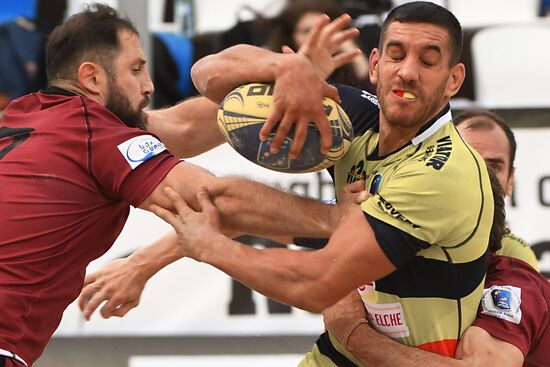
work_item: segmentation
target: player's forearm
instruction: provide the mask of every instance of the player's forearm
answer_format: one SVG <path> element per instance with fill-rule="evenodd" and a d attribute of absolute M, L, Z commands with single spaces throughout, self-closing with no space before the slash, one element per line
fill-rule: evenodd
<path fill-rule="evenodd" d="M 252 82 L 274 82 L 278 76 L 285 73 L 299 73 L 305 67 L 313 68 L 305 56 L 296 54 L 293 55 L 278 53 L 250 45 L 236 45 L 216 54 L 207 56 L 196 62 L 192 68 L 191 75 L 197 90 L 204 96 L 218 103 L 232 90 L 240 85 Z"/>
<path fill-rule="evenodd" d="M 419 366 L 426 367 L 466 367 L 469 365 L 463 361 L 458 360 L 404 345 L 397 342 L 384 335 L 380 334 L 366 324 L 360 324 L 353 332 L 348 340 L 347 349 L 364 364 L 369 366 L 386 367 L 402 366 L 403 367 L 415 367 Z"/>
<path fill-rule="evenodd" d="M 135 271 L 139 272 L 143 278 L 148 279 L 166 266 L 183 257 L 180 246 L 178 244 L 178 237 L 173 231 L 146 247 L 142 248 L 133 253 L 128 259 L 135 269 Z"/>
<path fill-rule="evenodd" d="M 323 286 L 326 268 L 326 264 L 311 252 L 295 251 L 284 249 L 265 249 L 259 250 L 239 243 L 223 236 L 205 240 L 195 259 L 210 264 L 258 292 L 271 299 L 305 310 L 318 313 L 338 300 L 341 295 L 334 292 L 336 288 Z"/>
<path fill-rule="evenodd" d="M 208 190 L 215 204 L 221 212 L 224 228 L 242 232 L 266 236 L 276 236 L 281 235 L 319 237 L 329 237 L 339 222 L 339 212 L 333 205 L 325 204 L 319 201 L 293 195 L 250 180 L 227 177 L 209 181 Z"/>

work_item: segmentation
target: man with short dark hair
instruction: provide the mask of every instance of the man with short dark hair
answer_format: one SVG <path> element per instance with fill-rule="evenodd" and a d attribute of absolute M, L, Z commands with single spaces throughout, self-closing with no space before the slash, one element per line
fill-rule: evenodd
<path fill-rule="evenodd" d="M 483 300 L 477 318 L 461 339 L 456 356 L 460 361 L 449 359 L 398 345 L 379 335 L 369 327 L 362 305 L 357 295 L 352 294 L 324 313 L 326 325 L 348 349 L 360 358 L 361 362 L 381 367 L 398 365 L 404 367 L 422 365 L 426 367 L 435 366 L 461 366 L 476 367 L 490 364 L 512 366 L 545 366 L 550 357 L 550 283 L 533 269 L 538 270 L 538 262 L 531 248 L 515 236 L 504 225 L 504 235 L 499 243 L 490 244 L 492 253 L 489 264 Z M 492 169 L 499 184 L 502 195 L 511 195 L 513 185 L 516 144 L 513 132 L 503 119 L 494 113 L 486 110 L 468 110 L 452 119 L 465 141 L 478 151 Z"/>

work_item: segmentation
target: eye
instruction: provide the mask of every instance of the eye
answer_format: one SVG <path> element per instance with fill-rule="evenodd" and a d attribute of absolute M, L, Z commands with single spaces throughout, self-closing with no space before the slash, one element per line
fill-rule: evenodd
<path fill-rule="evenodd" d="M 398 47 L 389 47 L 387 52 L 388 58 L 389 56 L 392 60 L 396 60 L 396 61 L 400 60 L 404 58 L 404 53 L 402 49 Z"/>
<path fill-rule="evenodd" d="M 428 60 L 424 59 L 421 60 L 421 61 L 423 65 L 428 66 L 426 67 L 430 67 L 434 66 L 434 63 Z"/>

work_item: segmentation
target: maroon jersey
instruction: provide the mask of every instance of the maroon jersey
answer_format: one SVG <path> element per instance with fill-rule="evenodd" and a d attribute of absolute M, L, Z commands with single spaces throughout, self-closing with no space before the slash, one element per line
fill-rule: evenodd
<path fill-rule="evenodd" d="M 524 367 L 537 367 L 550 366 L 550 284 L 546 278 L 536 271 L 527 263 L 510 257 L 493 255 L 490 260 L 484 294 L 477 317 L 474 325 L 482 328 L 495 337 L 518 347 L 525 356 Z"/>
<path fill-rule="evenodd" d="M 121 231 L 129 213 L 130 205 L 137 206 L 144 200 L 179 161 L 168 153 L 158 139 L 144 131 L 128 127 L 105 107 L 88 99 L 57 88 L 51 88 L 44 92 L 28 95 L 13 102 L 5 111 L 0 129 L 0 348 L 15 353 L 30 365 L 37 359 L 60 322 L 64 309 L 79 295 L 83 282 L 86 266 L 109 249 Z"/>

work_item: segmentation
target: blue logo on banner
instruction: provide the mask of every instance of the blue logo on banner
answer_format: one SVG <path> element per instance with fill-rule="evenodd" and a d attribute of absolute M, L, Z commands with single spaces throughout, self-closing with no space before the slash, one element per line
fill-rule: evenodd
<path fill-rule="evenodd" d="M 498 288 L 491 291 L 491 294 L 494 305 L 498 308 L 504 310 L 510 310 L 511 308 L 510 304 L 511 300 L 512 293 L 509 290 L 499 289 Z"/>

